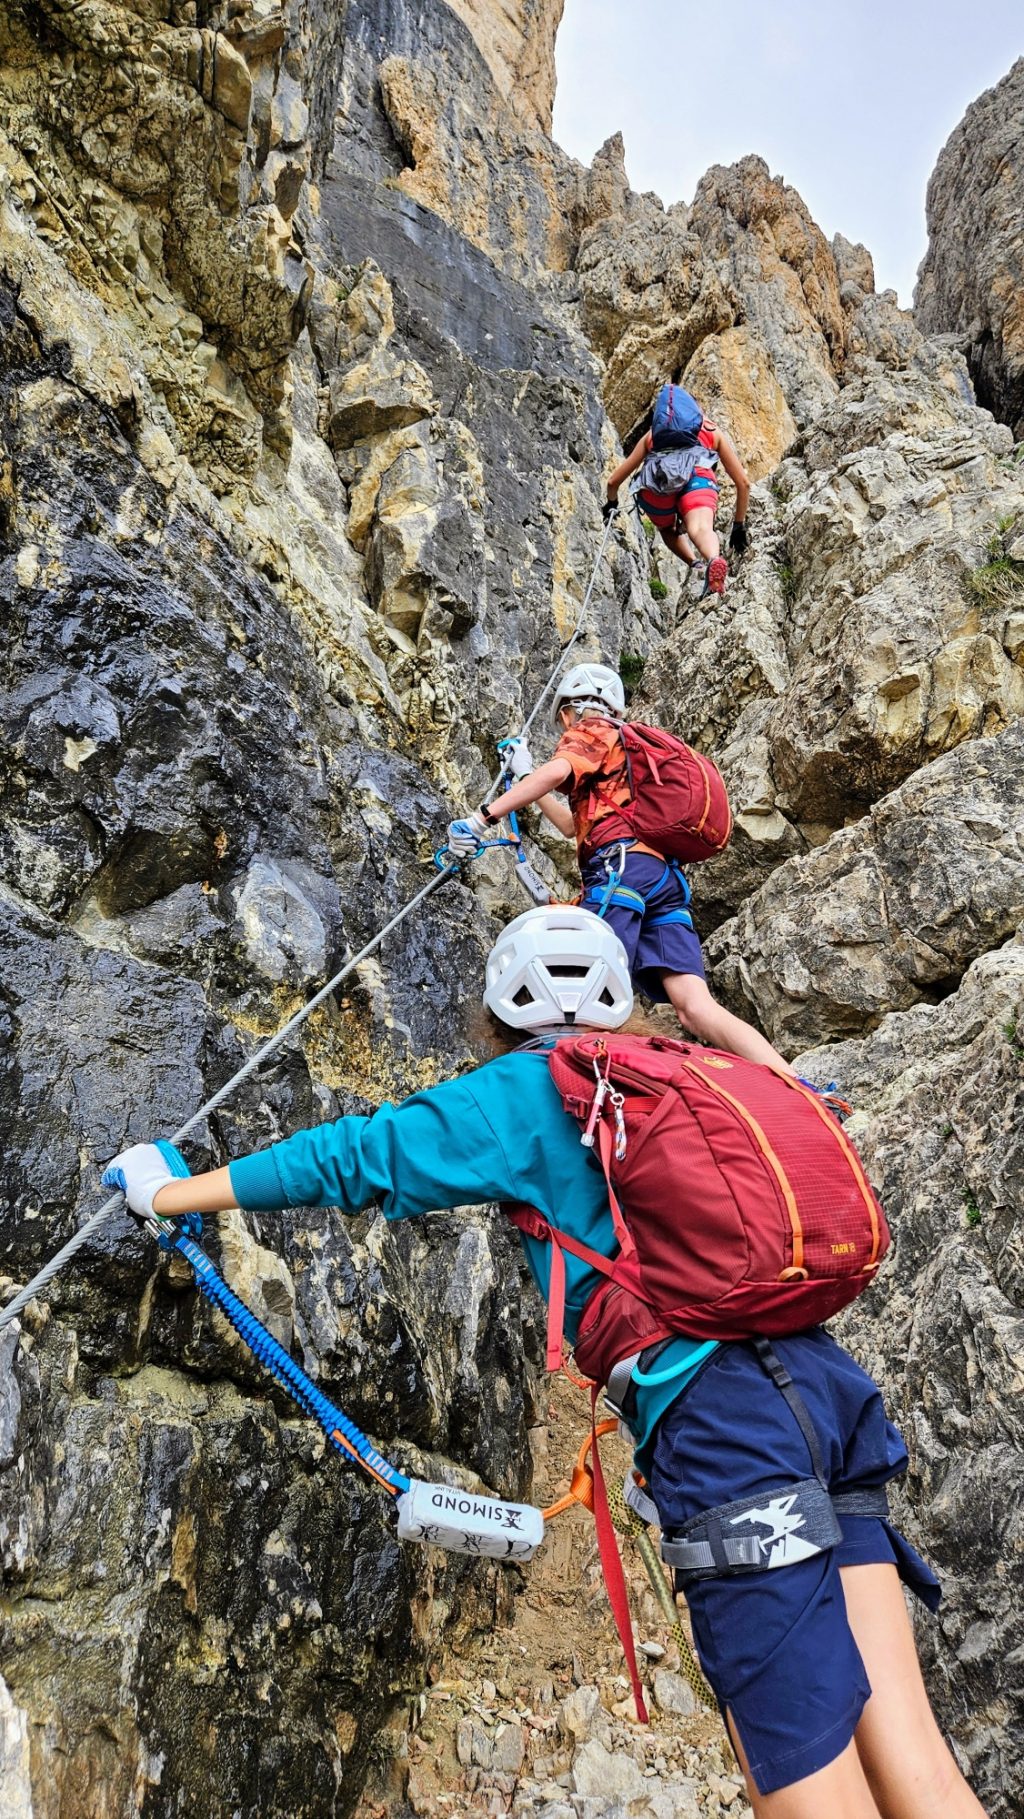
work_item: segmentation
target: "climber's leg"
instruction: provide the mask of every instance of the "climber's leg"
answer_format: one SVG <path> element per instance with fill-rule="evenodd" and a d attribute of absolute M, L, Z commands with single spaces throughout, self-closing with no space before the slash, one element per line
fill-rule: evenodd
<path fill-rule="evenodd" d="M 695 508 L 688 506 L 684 499 L 683 506 L 683 519 L 687 536 L 705 558 L 710 561 L 720 557 L 720 542 L 714 527 L 714 507 L 702 505 Z M 718 494 L 714 494 L 715 502 Z"/>
<path fill-rule="evenodd" d="M 750 1025 L 718 1003 L 712 996 L 704 979 L 693 974 L 666 974 L 662 976 L 662 987 L 684 1028 L 708 1046 L 723 1049 L 790 1075 L 794 1071 L 773 1046 Z"/>
<path fill-rule="evenodd" d="M 659 533 L 665 545 L 671 553 L 691 567 L 698 561 L 698 553 L 692 542 L 678 527 L 674 528 L 667 526 L 661 528 Z"/>
<path fill-rule="evenodd" d="M 898 1573 L 893 1565 L 869 1564 L 841 1567 L 841 1577 L 849 1622 L 872 1689 L 855 1732 L 856 1749 L 883 1819 L 983 1819 L 984 1810 L 962 1776 L 933 1716 L 922 1677 Z M 833 1810 L 824 1803 L 821 1812 Z"/>
<path fill-rule="evenodd" d="M 759 1794 L 751 1778 L 745 1756 L 730 1716 L 729 1732 L 746 1784 L 755 1819 L 825 1819 L 880 1819 L 880 1809 L 875 1803 L 858 1755 L 856 1743 L 851 1741 L 839 1756 L 822 1769 L 768 1795 Z"/>

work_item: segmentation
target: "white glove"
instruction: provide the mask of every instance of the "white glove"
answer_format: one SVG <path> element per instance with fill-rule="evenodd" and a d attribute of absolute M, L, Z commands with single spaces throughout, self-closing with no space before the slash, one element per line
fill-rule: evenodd
<path fill-rule="evenodd" d="M 536 767 L 534 760 L 525 739 L 520 737 L 509 742 L 507 772 L 513 779 L 520 780 L 531 774 Z"/>
<path fill-rule="evenodd" d="M 161 1217 L 153 1209 L 153 1197 L 164 1187 L 174 1180 L 188 1177 L 190 1172 L 180 1152 L 168 1142 L 135 1144 L 118 1155 L 107 1165 L 102 1176 L 103 1185 L 121 1190 L 125 1195 L 131 1211 L 142 1217 Z"/>
<path fill-rule="evenodd" d="M 481 812 L 476 811 L 463 818 L 449 823 L 447 834 L 448 851 L 456 858 L 472 857 L 479 851 L 489 828 L 489 824 Z"/>

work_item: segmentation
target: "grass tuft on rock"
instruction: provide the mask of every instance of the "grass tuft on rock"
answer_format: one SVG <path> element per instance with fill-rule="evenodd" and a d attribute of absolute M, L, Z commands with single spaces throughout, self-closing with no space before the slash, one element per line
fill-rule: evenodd
<path fill-rule="evenodd" d="M 1015 515 L 999 520 L 997 529 L 989 539 L 987 550 L 989 560 L 971 573 L 967 581 L 968 594 L 983 610 L 991 612 L 1013 610 L 1024 606 L 1024 561 L 1010 554 L 1007 548 L 1007 539 L 1014 528 Z"/>
<path fill-rule="evenodd" d="M 621 655 L 618 668 L 627 700 L 640 685 L 643 677 L 646 661 L 643 655 L 625 652 Z"/>

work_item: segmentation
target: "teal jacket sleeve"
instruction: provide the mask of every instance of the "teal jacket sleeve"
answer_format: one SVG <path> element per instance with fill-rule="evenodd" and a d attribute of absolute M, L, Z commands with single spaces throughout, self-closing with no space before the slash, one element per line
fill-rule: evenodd
<path fill-rule="evenodd" d="M 296 1205 L 333 1206 L 352 1214 L 377 1200 L 390 1220 L 413 1217 L 430 1211 L 525 1197 L 517 1175 L 473 1085 L 475 1074 L 420 1092 L 396 1106 L 386 1103 L 371 1117 L 352 1116 L 309 1130 L 229 1165 L 232 1190 L 241 1208 L 267 1210 Z"/>

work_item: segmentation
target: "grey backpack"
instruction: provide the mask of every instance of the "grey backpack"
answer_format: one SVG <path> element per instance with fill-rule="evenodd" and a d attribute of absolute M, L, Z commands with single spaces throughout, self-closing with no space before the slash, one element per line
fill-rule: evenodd
<path fill-rule="evenodd" d="M 718 462 L 716 451 L 698 445 L 689 448 L 654 451 L 647 456 L 638 473 L 637 489 L 669 495 L 675 495 L 685 490 L 698 466 L 712 469 Z"/>

